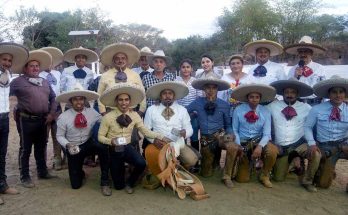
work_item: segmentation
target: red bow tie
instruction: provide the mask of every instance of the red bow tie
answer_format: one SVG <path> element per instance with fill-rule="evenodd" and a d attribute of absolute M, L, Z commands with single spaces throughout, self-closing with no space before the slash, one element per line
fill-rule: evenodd
<path fill-rule="evenodd" d="M 304 66 L 303 68 L 302 66 L 302 75 L 305 77 L 307 77 L 313 74 L 313 70 L 309 67 L 308 66 Z"/>
<path fill-rule="evenodd" d="M 76 128 L 83 128 L 87 127 L 87 120 L 83 114 L 82 113 L 78 113 L 75 118 L 74 123 Z"/>
<path fill-rule="evenodd" d="M 291 106 L 288 106 L 286 107 L 281 111 L 284 115 L 287 120 L 291 120 L 293 117 L 297 116 L 297 113 L 295 109 Z"/>
<path fill-rule="evenodd" d="M 330 120 L 339 121 L 340 121 L 340 111 L 338 107 L 333 107 L 330 115 Z"/>
<path fill-rule="evenodd" d="M 246 118 L 247 122 L 251 123 L 255 123 L 259 118 L 255 111 L 250 111 L 243 116 Z"/>

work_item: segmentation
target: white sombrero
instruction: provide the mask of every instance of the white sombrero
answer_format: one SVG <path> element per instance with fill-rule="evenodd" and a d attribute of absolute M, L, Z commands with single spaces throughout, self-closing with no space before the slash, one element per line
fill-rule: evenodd
<path fill-rule="evenodd" d="M 203 78 L 197 79 L 192 82 L 192 86 L 196 89 L 200 90 L 204 90 L 204 86 L 207 84 L 212 84 L 217 85 L 218 89 L 218 91 L 221 91 L 226 90 L 230 88 L 230 84 L 227 82 L 223 80 L 211 77 L 207 78 Z"/>
<path fill-rule="evenodd" d="M 282 54 L 283 50 L 283 46 L 280 44 L 276 42 L 264 39 L 260 40 L 259 40 L 247 43 L 244 47 L 245 52 L 250 55 L 255 56 L 256 54 L 256 50 L 259 48 L 266 48 L 270 50 L 270 56 L 274 56 Z"/>
<path fill-rule="evenodd" d="M 140 56 L 150 56 L 154 54 L 149 47 L 143 47 L 140 51 Z"/>
<path fill-rule="evenodd" d="M 21 73 L 24 65 L 25 65 L 29 56 L 29 52 L 26 47 L 23 46 L 15 43 L 9 42 L 3 42 L 1 43 L 0 44 L 0 55 L 3 54 L 9 54 L 13 57 L 12 61 L 12 65 L 10 70 L 14 73 Z"/>
<path fill-rule="evenodd" d="M 336 75 L 334 75 L 329 79 L 322 81 L 321 81 L 313 86 L 314 93 L 317 97 L 322 98 L 328 98 L 329 96 L 328 94 L 330 89 L 334 87 L 340 87 L 345 89 L 346 93 L 348 93 L 348 79 L 342 78 Z"/>
<path fill-rule="evenodd" d="M 62 93 L 58 96 L 56 97 L 56 101 L 60 103 L 69 103 L 70 98 L 81 96 L 79 97 L 85 97 L 87 101 L 91 101 L 96 100 L 99 98 L 99 94 L 93 91 L 88 90 L 84 90 L 83 86 L 79 83 L 76 83 L 76 84 L 73 90 L 66 92 Z"/>
<path fill-rule="evenodd" d="M 264 102 L 271 101 L 275 98 L 276 92 L 276 91 L 274 87 L 263 84 L 244 84 L 246 85 L 241 85 L 234 89 L 232 92 L 231 98 L 241 102 L 248 102 L 247 97 L 248 94 L 253 93 L 257 93 L 261 94 L 261 98 L 260 103 Z"/>
<path fill-rule="evenodd" d="M 150 98 L 155 100 L 159 100 L 160 98 L 160 93 L 164 90 L 170 90 L 174 91 L 175 95 L 175 100 L 176 100 L 180 99 L 186 96 L 189 92 L 189 91 L 188 87 L 184 84 L 180 82 L 176 81 L 165 81 L 163 82 L 162 82 L 155 84 L 148 89 L 146 93 L 146 96 Z"/>
<path fill-rule="evenodd" d="M 38 49 L 40 50 L 34 50 L 29 52 L 29 56 L 26 62 L 27 63 L 32 62 L 30 61 L 35 61 L 39 62 L 41 71 L 46 70 L 50 68 L 52 64 L 52 56 L 46 51 L 42 50 Z"/>
<path fill-rule="evenodd" d="M 154 53 L 153 54 L 153 55 L 148 56 L 147 59 L 149 64 L 152 65 L 153 65 L 152 61 L 154 61 L 152 60 L 156 58 L 160 58 L 164 59 L 165 63 L 166 61 L 166 66 L 169 66 L 172 62 L 172 58 L 168 56 L 166 56 L 163 50 L 158 50 Z"/>
<path fill-rule="evenodd" d="M 308 36 L 303 36 L 297 44 L 290 45 L 284 48 L 284 51 L 289 54 L 297 55 L 298 53 L 298 49 L 309 49 L 313 51 L 313 53 L 321 54 L 325 53 L 326 49 L 319 45 L 313 44 L 312 42 L 312 38 Z"/>
<path fill-rule="evenodd" d="M 67 51 L 64 55 L 64 61 L 66 61 L 70 63 L 75 63 L 75 57 L 78 55 L 83 55 L 87 57 L 86 63 L 91 63 L 97 61 L 98 61 L 98 57 L 97 53 L 89 49 L 83 48 L 84 47 L 80 47 L 78 48 L 74 48 Z"/>
<path fill-rule="evenodd" d="M 102 94 L 100 98 L 100 102 L 106 106 L 111 107 L 116 107 L 115 99 L 117 95 L 123 94 L 127 94 L 131 97 L 130 107 L 136 106 L 138 104 L 145 98 L 145 92 L 142 86 L 134 84 L 126 83 L 119 83 L 116 85 L 108 89 Z"/>
<path fill-rule="evenodd" d="M 291 78 L 288 80 L 281 80 L 273 82 L 269 85 L 276 89 L 276 93 L 279 95 L 283 95 L 284 93 L 284 89 L 289 88 L 296 89 L 299 97 L 304 97 L 309 96 L 313 94 L 313 88 L 308 85 L 299 81 L 295 78 Z"/>
<path fill-rule="evenodd" d="M 63 60 L 63 56 L 64 56 L 62 51 L 59 49 L 55 47 L 44 47 L 40 49 L 46 51 L 51 54 L 53 63 L 52 64 L 53 67 L 55 67 L 60 64 Z"/>
<path fill-rule="evenodd" d="M 113 60 L 115 54 L 119 53 L 123 53 L 127 55 L 128 61 L 128 65 L 132 65 L 137 62 L 140 56 L 140 52 L 138 48 L 135 46 L 131 44 L 127 43 L 115 43 L 105 47 L 101 52 L 100 57 L 100 61 L 105 65 L 112 66 L 114 65 Z"/>

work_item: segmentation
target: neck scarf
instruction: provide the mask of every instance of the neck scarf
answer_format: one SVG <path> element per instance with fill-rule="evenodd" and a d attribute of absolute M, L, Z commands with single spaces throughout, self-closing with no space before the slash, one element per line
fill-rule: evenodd
<path fill-rule="evenodd" d="M 55 85 L 57 85 L 57 79 L 54 77 L 55 76 L 50 73 L 49 72 L 46 78 L 46 79 L 48 82 L 50 86 Z"/>
<path fill-rule="evenodd" d="M 258 77 L 265 77 L 267 72 L 267 70 L 263 65 L 259 65 L 254 71 L 253 76 Z"/>
<path fill-rule="evenodd" d="M 337 107 L 333 107 L 330 115 L 330 120 L 336 121 L 340 121 L 340 109 Z"/>
<path fill-rule="evenodd" d="M 313 70 L 309 67 L 307 66 L 303 66 L 302 69 L 302 74 L 304 77 L 308 77 L 313 74 Z"/>
<path fill-rule="evenodd" d="M 297 113 L 295 109 L 291 106 L 288 106 L 286 107 L 281 111 L 284 115 L 287 120 L 291 120 L 293 117 L 297 116 Z"/>
<path fill-rule="evenodd" d="M 121 115 L 117 117 L 116 121 L 122 128 L 127 127 L 132 123 L 132 119 L 128 116 L 130 115 L 125 114 L 121 114 Z"/>
<path fill-rule="evenodd" d="M 81 113 L 78 113 L 75 118 L 74 123 L 74 124 L 76 128 L 86 128 L 87 126 L 87 120 L 85 116 Z"/>
<path fill-rule="evenodd" d="M 244 116 L 246 118 L 247 122 L 251 123 L 255 123 L 259 118 L 255 111 L 251 111 L 247 112 Z"/>
<path fill-rule="evenodd" d="M 127 82 L 127 74 L 123 71 L 121 69 L 117 71 L 115 77 L 115 81 L 116 83 L 123 82 Z"/>
<path fill-rule="evenodd" d="M 0 87 L 8 87 L 9 85 L 9 76 L 7 72 L 8 71 L 1 71 L 0 74 Z"/>
<path fill-rule="evenodd" d="M 76 79 L 84 79 L 87 75 L 87 73 L 82 69 L 78 69 L 74 71 L 73 74 Z"/>
<path fill-rule="evenodd" d="M 214 113 L 216 109 L 217 106 L 215 102 L 209 101 L 205 104 L 204 109 L 208 115 L 214 115 Z"/>
<path fill-rule="evenodd" d="M 173 110 L 173 109 L 168 106 L 162 111 L 161 115 L 168 121 L 169 121 L 171 117 L 175 114 Z"/>

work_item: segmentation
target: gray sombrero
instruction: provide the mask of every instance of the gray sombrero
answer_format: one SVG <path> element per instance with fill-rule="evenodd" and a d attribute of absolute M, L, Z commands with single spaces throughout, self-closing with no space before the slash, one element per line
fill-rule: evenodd
<path fill-rule="evenodd" d="M 271 101 L 275 98 L 276 92 L 275 88 L 274 87 L 263 84 L 244 84 L 246 85 L 241 85 L 236 88 L 232 91 L 232 93 L 231 97 L 236 100 L 242 102 L 248 102 L 247 97 L 248 94 L 253 93 L 257 93 L 261 94 L 261 98 L 260 103 L 265 102 Z"/>
<path fill-rule="evenodd" d="M 56 97 L 56 101 L 60 103 L 69 103 L 70 98 L 76 97 L 78 96 L 85 97 L 87 101 L 91 101 L 96 100 L 99 98 L 99 94 L 93 91 L 88 90 L 84 90 L 84 89 L 80 83 L 76 83 L 76 84 L 73 90 L 66 92 L 62 93 L 58 96 Z"/>
<path fill-rule="evenodd" d="M 146 93 L 146 95 L 147 97 L 155 100 L 159 100 L 160 98 L 160 94 L 163 90 L 167 90 L 168 89 L 174 91 L 175 95 L 175 100 L 180 99 L 186 96 L 189 92 L 189 90 L 187 86 L 183 83 L 176 81 L 164 81 L 166 82 L 162 82 L 155 84 L 148 89 Z"/>
<path fill-rule="evenodd" d="M 196 89 L 200 90 L 204 90 L 204 86 L 208 84 L 212 84 L 217 85 L 218 89 L 218 91 L 221 91 L 226 90 L 230 88 L 230 84 L 227 82 L 223 80 L 211 77 L 207 78 L 203 78 L 197 79 L 192 82 L 192 86 Z"/>
<path fill-rule="evenodd" d="M 314 93 L 317 97 L 322 98 L 327 98 L 329 97 L 328 92 L 329 94 L 329 89 L 335 87 L 340 87 L 345 89 L 346 93 L 348 93 L 348 79 L 342 78 L 336 75 L 335 75 L 330 78 L 331 79 L 324 80 L 319 82 L 313 86 Z"/>
<path fill-rule="evenodd" d="M 283 53 L 283 46 L 280 44 L 276 42 L 264 39 L 260 39 L 262 40 L 259 40 L 247 43 L 244 47 L 245 52 L 250 55 L 255 56 L 256 54 L 256 50 L 259 48 L 266 48 L 270 50 L 270 56 L 274 56 L 279 55 Z"/>
<path fill-rule="evenodd" d="M 63 56 L 64 56 L 62 51 L 59 49 L 55 47 L 44 47 L 40 49 L 46 51 L 51 54 L 52 58 L 52 66 L 55 67 L 60 64 L 63 60 Z"/>
<path fill-rule="evenodd" d="M 314 52 L 312 53 L 322 54 L 326 52 L 326 49 L 319 45 L 318 45 L 312 43 L 312 38 L 308 36 L 304 36 L 300 39 L 299 43 L 287 46 L 284 49 L 285 52 L 289 54 L 297 55 L 298 53 L 298 49 L 310 49 Z"/>
<path fill-rule="evenodd" d="M 131 97 L 130 107 L 136 106 L 138 104 L 145 98 L 145 92 L 142 86 L 134 84 L 126 83 L 119 83 L 116 85 L 108 89 L 102 94 L 100 98 L 100 102 L 106 106 L 111 107 L 116 107 L 115 99 L 117 95 L 123 94 L 127 94 Z"/>
<path fill-rule="evenodd" d="M 49 52 L 39 49 L 40 50 L 34 50 L 29 52 L 29 56 L 26 62 L 27 63 L 32 62 L 30 61 L 35 61 L 39 62 L 41 71 L 46 70 L 50 68 L 52 64 L 52 57 L 49 53 Z"/>
<path fill-rule="evenodd" d="M 97 53 L 89 49 L 83 48 L 84 47 L 80 47 L 78 48 L 74 48 L 67 51 L 64 55 L 64 61 L 66 61 L 70 63 L 75 63 L 75 57 L 78 55 L 85 55 L 87 58 L 86 63 L 91 63 L 97 61 L 98 61 L 98 57 Z"/>
<path fill-rule="evenodd" d="M 299 97 L 305 97 L 309 96 L 313 94 L 313 88 L 308 85 L 299 81 L 295 78 L 291 78 L 288 80 L 281 80 L 273 82 L 269 85 L 276 89 L 276 93 L 279 95 L 283 95 L 284 93 L 284 89 L 289 88 L 296 89 Z"/>
<path fill-rule="evenodd" d="M 108 66 L 112 66 L 114 65 L 113 60 L 115 54 L 119 53 L 123 53 L 127 55 L 128 61 L 128 65 L 132 65 L 137 62 L 140 56 L 140 52 L 138 48 L 135 46 L 129 43 L 115 43 L 107 46 L 101 51 L 100 58 L 101 63 Z"/>
<path fill-rule="evenodd" d="M 165 63 L 166 61 L 166 66 L 169 66 L 172 62 L 172 58 L 168 56 L 166 56 L 163 50 L 157 50 L 153 55 L 149 55 L 147 58 L 148 63 L 151 65 L 153 65 L 152 61 L 156 58 L 160 58 L 164 59 Z"/>
<path fill-rule="evenodd" d="M 9 54 L 13 57 L 12 61 L 11 72 L 16 73 L 21 73 L 24 65 L 25 65 L 29 56 L 29 52 L 27 48 L 21 45 L 11 42 L 3 42 L 1 43 L 0 44 L 0 55 L 3 54 Z"/>

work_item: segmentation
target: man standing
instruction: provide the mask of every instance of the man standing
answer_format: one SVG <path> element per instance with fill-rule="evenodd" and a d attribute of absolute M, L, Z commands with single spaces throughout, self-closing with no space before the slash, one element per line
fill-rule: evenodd
<path fill-rule="evenodd" d="M 292 171 L 299 176 L 300 182 L 309 192 L 317 190 L 312 184 L 315 172 L 318 167 L 320 160 L 320 155 L 318 151 L 309 157 L 308 153 L 308 144 L 304 137 L 304 124 L 307 116 L 312 106 L 296 100 L 300 97 L 308 96 L 313 94 L 312 88 L 294 78 L 287 80 L 282 80 L 271 83 L 271 84 L 276 90 L 278 95 L 282 95 L 284 100 L 278 101 L 274 101 L 267 106 L 272 116 L 274 138 L 274 142 L 279 150 L 279 155 L 273 170 L 273 179 L 276 181 L 284 181 L 289 171 Z M 308 166 L 305 172 L 304 159 L 308 159 Z"/>
<path fill-rule="evenodd" d="M 153 70 L 150 66 L 148 62 L 148 56 L 152 56 L 153 54 L 151 51 L 151 49 L 147 47 L 143 47 L 140 51 L 140 57 L 138 61 L 139 67 L 132 69 L 137 73 L 138 73 L 141 79 L 147 74 L 152 73 L 153 71 Z"/>
<path fill-rule="evenodd" d="M 19 192 L 15 189 L 8 186 L 6 179 L 7 177 L 5 173 L 6 171 L 6 158 L 8 142 L 9 128 L 9 111 L 10 103 L 9 99 L 10 87 L 10 69 L 15 67 L 22 68 L 26 62 L 29 54 L 27 49 L 20 45 L 13 43 L 0 43 L 0 123 L 0 186 L 0 193 L 5 194 L 18 194 Z M 0 205 L 4 203 L 0 197 Z"/>
<path fill-rule="evenodd" d="M 61 50 L 57 48 L 53 47 L 46 47 L 41 49 L 51 54 L 52 58 L 52 65 L 47 70 L 40 72 L 39 76 L 47 80 L 54 92 L 55 92 L 56 96 L 59 96 L 60 92 L 60 82 L 61 74 L 59 71 L 55 70 L 55 67 L 59 65 L 62 62 L 63 58 L 63 54 Z M 48 126 L 47 130 L 48 134 L 47 136 L 49 136 L 49 132 L 51 131 L 51 135 L 53 143 L 53 155 L 54 153 L 53 165 L 55 170 L 61 170 L 62 168 L 62 158 L 61 154 L 62 152 L 60 144 L 58 142 L 56 137 L 57 127 L 56 121 L 58 116 L 61 112 L 61 109 L 59 105 L 58 105 L 55 117 L 52 123 L 48 124 Z"/>
<path fill-rule="evenodd" d="M 20 177 L 22 185 L 27 188 L 31 188 L 35 186 L 31 179 L 29 172 L 29 160 L 33 144 L 39 180 L 40 179 L 49 179 L 54 177 L 48 173 L 46 163 L 47 132 L 47 124 L 51 123 L 54 118 L 58 104 L 55 101 L 55 93 L 49 85 L 48 81 L 40 77 L 39 76 L 40 70 L 46 70 L 52 65 L 52 57 L 48 52 L 41 50 L 35 50 L 30 52 L 23 70 L 25 74 L 13 80 L 10 85 L 10 95 L 17 96 L 18 106 L 17 104 L 20 127 L 20 136 L 22 149 L 20 153 Z"/>

